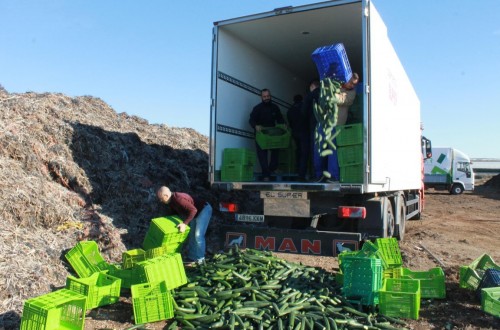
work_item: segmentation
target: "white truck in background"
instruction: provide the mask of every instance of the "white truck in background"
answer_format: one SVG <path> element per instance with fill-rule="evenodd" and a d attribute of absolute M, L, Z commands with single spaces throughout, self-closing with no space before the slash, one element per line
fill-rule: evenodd
<path fill-rule="evenodd" d="M 245 209 L 245 205 L 235 206 L 230 199 L 221 202 L 221 210 L 236 212 L 229 221 L 220 228 L 225 246 L 238 245 L 242 247 L 284 252 L 335 256 L 344 249 L 357 250 L 362 241 L 379 237 L 404 237 L 406 220 L 419 219 L 423 208 L 423 158 L 430 154 L 430 141 L 424 142 L 421 135 L 420 102 L 388 36 L 387 29 L 372 1 L 362 0 L 325 1 L 324 2 L 295 7 L 278 8 L 267 12 L 221 21 L 214 23 L 212 63 L 209 178 L 212 189 L 237 192 L 242 190 L 259 192 L 262 203 L 262 209 Z M 274 103 L 278 105 L 284 116 L 295 94 L 304 95 L 311 79 L 320 76 L 310 56 L 317 47 L 343 42 L 353 72 L 357 72 L 361 79 L 359 96 L 361 104 L 361 164 L 356 165 L 356 180 L 342 179 L 338 182 L 299 182 L 290 177 L 283 176 L 269 182 L 260 180 L 260 166 L 255 164 L 250 180 L 243 175 L 240 180 L 226 180 L 221 173 L 224 163 L 224 150 L 228 148 L 242 148 L 255 151 L 255 134 L 249 123 L 249 115 L 255 105 L 261 102 L 260 90 L 267 87 L 271 90 Z"/>
<path fill-rule="evenodd" d="M 424 161 L 424 175 L 425 173 L 424 183 L 426 188 L 433 188 L 437 190 L 446 190 L 453 194 L 457 195 L 463 193 L 463 191 L 470 191 L 474 190 L 474 174 L 469 156 L 459 150 L 449 147 L 432 147 L 432 156 Z"/>

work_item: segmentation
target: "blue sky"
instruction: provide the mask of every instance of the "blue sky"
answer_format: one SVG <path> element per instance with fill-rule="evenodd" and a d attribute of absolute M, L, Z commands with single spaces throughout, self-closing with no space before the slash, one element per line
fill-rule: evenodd
<path fill-rule="evenodd" d="M 92 0 L 0 0 L 0 84 L 11 93 L 22 93 L 27 91 L 63 93 L 70 96 L 90 95 L 101 98 L 117 111 L 141 117 L 152 123 L 162 123 L 172 126 L 192 128 L 208 136 L 211 60 L 211 33 L 213 22 L 270 10 L 289 5 L 302 5 L 315 1 L 270 0 L 150 1 L 113 0 L 104 1 Z M 421 101 L 424 134 L 437 146 L 453 146 L 474 157 L 500 158 L 500 103 L 497 99 L 500 93 L 500 0 L 429 0 L 413 1 L 391 0 L 373 0 L 388 28 L 390 37 Z"/>

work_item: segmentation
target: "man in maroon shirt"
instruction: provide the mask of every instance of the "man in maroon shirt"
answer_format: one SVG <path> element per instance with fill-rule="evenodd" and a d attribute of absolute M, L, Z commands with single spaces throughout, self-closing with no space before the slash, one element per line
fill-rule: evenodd
<path fill-rule="evenodd" d="M 209 203 L 193 197 L 186 193 L 178 192 L 171 192 L 169 188 L 165 186 L 163 186 L 158 189 L 157 194 L 158 199 L 163 203 L 168 204 L 173 212 L 180 216 L 183 222 L 177 226 L 181 233 L 185 231 L 188 224 L 189 224 L 191 228 L 188 239 L 188 262 L 195 262 L 200 263 L 204 261 L 206 248 L 205 234 L 212 215 L 212 208 Z"/>

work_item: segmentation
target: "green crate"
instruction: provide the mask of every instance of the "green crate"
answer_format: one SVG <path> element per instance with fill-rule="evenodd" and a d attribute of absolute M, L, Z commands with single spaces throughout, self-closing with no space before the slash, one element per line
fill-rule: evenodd
<path fill-rule="evenodd" d="M 187 283 L 187 278 L 181 256 L 178 252 L 173 254 L 162 255 L 151 259 L 148 259 L 137 264 L 135 268 L 137 277 L 140 283 L 151 283 L 165 281 L 169 290 L 174 289 Z"/>
<path fill-rule="evenodd" d="M 259 145 L 261 149 L 279 149 L 288 148 L 290 144 L 291 133 L 288 129 L 281 127 L 277 126 L 277 127 L 264 128 L 256 133 L 256 141 L 258 145 Z"/>
<path fill-rule="evenodd" d="M 486 269 L 492 268 L 495 269 L 500 270 L 500 266 L 496 264 L 492 258 L 488 254 L 484 254 L 476 259 L 470 265 L 466 266 L 462 266 L 460 269 L 460 275 L 459 286 L 466 289 L 475 290 L 477 289 Z"/>
<path fill-rule="evenodd" d="M 443 270 L 439 267 L 433 268 L 427 271 L 413 271 L 407 268 L 402 267 L 400 274 L 402 279 L 414 279 L 420 281 L 420 286 L 421 298 L 429 298 L 442 299 L 446 298 L 445 277 Z"/>
<path fill-rule="evenodd" d="M 52 330 L 60 329 L 67 330 L 77 330 L 84 329 L 86 296 L 67 289 L 61 289 L 50 293 L 26 300 L 24 304 L 20 328 L 22 330 L 33 330 L 37 329 Z"/>
<path fill-rule="evenodd" d="M 335 131 L 339 132 L 336 138 L 336 142 L 339 147 L 345 146 L 363 144 L 363 131 L 362 124 L 353 124 L 349 125 L 338 126 Z"/>
<path fill-rule="evenodd" d="M 183 243 L 168 243 L 170 244 L 163 245 L 159 247 L 146 250 L 145 253 L 146 259 L 151 259 L 162 255 L 174 253 L 180 253 L 182 249 Z"/>
<path fill-rule="evenodd" d="M 169 244 L 174 243 L 181 243 L 185 241 L 189 235 L 190 227 L 186 226 L 186 231 L 181 234 L 176 226 L 182 223 L 182 219 L 177 216 L 169 216 L 167 217 L 163 217 L 152 219 L 150 225 L 143 242 L 143 249 L 147 250 Z"/>
<path fill-rule="evenodd" d="M 115 303 L 120 299 L 121 279 L 107 274 L 104 272 L 93 273 L 90 277 L 84 278 L 76 278 L 72 276 L 68 276 L 66 282 L 66 289 L 68 289 L 86 296 L 87 300 L 86 305 L 87 310 L 97 307 Z"/>
<path fill-rule="evenodd" d="M 78 275 L 78 276 L 83 278 L 88 277 L 94 273 L 97 272 L 108 270 L 109 266 L 108 264 L 101 255 L 97 243 L 94 241 L 82 241 L 78 243 L 77 242 L 76 246 L 66 253 L 65 257 Z"/>
<path fill-rule="evenodd" d="M 254 178 L 253 165 L 223 165 L 221 168 L 221 181 L 252 181 Z"/>
<path fill-rule="evenodd" d="M 389 278 L 384 280 L 384 284 L 382 288 L 379 292 L 379 310 L 381 314 L 394 317 L 403 318 L 418 319 L 420 307 L 420 280 L 404 279 Z"/>
<path fill-rule="evenodd" d="M 345 166 L 341 166 L 340 169 L 340 182 L 345 183 L 363 183 L 364 175 L 363 169 L 363 165 L 359 165 Z"/>
<path fill-rule="evenodd" d="M 500 287 L 494 287 L 490 288 L 483 288 L 481 291 L 481 308 L 483 311 L 496 317 L 500 317 Z"/>
<path fill-rule="evenodd" d="M 365 241 L 362 246 L 361 253 L 362 253 L 366 256 L 367 256 L 371 257 L 372 256 L 377 258 L 381 260 L 382 266 L 385 270 L 389 267 L 388 266 L 385 259 L 384 259 L 382 254 L 380 250 L 375 244 L 370 241 Z"/>
<path fill-rule="evenodd" d="M 149 323 L 164 320 L 170 319 L 174 317 L 173 303 L 173 299 L 169 290 L 165 282 L 160 282 L 154 283 L 137 284 L 132 286 L 131 291 L 134 315 L 134 320 L 135 324 Z"/>
<path fill-rule="evenodd" d="M 225 148 L 223 151 L 223 156 L 222 165 L 252 165 L 256 164 L 256 152 L 252 150 L 244 148 Z"/>
<path fill-rule="evenodd" d="M 363 144 L 353 145 L 341 147 L 337 148 L 338 162 L 340 167 L 350 166 L 363 164 Z"/>
<path fill-rule="evenodd" d="M 392 268 L 401 267 L 403 263 L 399 246 L 398 242 L 396 238 L 390 237 L 392 238 L 377 238 L 375 241 L 376 246 L 380 249 L 381 254 L 385 260 L 388 268 Z"/>
<path fill-rule="evenodd" d="M 383 277 L 384 279 L 389 278 L 401 278 L 402 268 L 404 267 L 396 267 L 394 268 L 390 268 L 384 269 L 383 273 Z"/>
<path fill-rule="evenodd" d="M 123 269 L 121 264 L 111 264 L 109 268 L 109 274 L 120 279 L 121 279 L 121 288 L 130 289 L 132 285 L 137 284 L 143 283 L 142 278 L 138 274 L 137 268 L 135 267 L 127 269 Z"/>
<path fill-rule="evenodd" d="M 373 257 L 345 256 L 342 263 L 343 283 L 342 291 L 344 296 L 349 300 L 358 301 L 363 305 L 374 306 L 378 304 L 379 300 L 378 292 L 382 286 L 382 267 L 381 260 Z"/>
<path fill-rule="evenodd" d="M 141 261 L 144 261 L 146 258 L 146 254 L 144 250 L 142 249 L 133 249 L 122 253 L 122 269 L 126 269 L 131 268 L 136 264 Z"/>

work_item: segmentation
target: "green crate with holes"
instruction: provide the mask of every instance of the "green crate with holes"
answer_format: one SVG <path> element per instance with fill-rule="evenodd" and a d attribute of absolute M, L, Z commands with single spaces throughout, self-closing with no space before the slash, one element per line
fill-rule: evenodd
<path fill-rule="evenodd" d="M 489 288 L 485 288 L 481 289 L 481 309 L 485 312 L 494 316 L 500 318 L 500 287 L 493 287 Z"/>
<path fill-rule="evenodd" d="M 399 318 L 403 318 L 418 319 L 419 316 L 421 295 L 420 290 L 420 281 L 418 280 L 408 279 L 388 278 L 384 280 L 384 284 L 379 293 L 379 310 L 380 314 Z"/>
<path fill-rule="evenodd" d="M 340 167 L 350 166 L 355 165 L 359 165 L 363 164 L 363 147 L 362 143 L 357 145 L 353 145 L 341 147 L 337 147 L 338 162 Z"/>
<path fill-rule="evenodd" d="M 339 147 L 347 146 L 352 145 L 358 145 L 363 143 L 363 131 L 362 124 L 353 124 L 349 125 L 344 125 L 336 127 L 336 131 L 339 132 L 336 138 L 336 142 Z"/>
<path fill-rule="evenodd" d="M 375 245 L 378 247 L 382 257 L 385 261 L 387 268 L 394 268 L 401 267 L 403 263 L 401 253 L 397 239 L 393 237 L 389 238 L 377 238 L 375 241 Z"/>
<path fill-rule="evenodd" d="M 98 246 L 95 241 L 81 241 L 74 247 L 64 255 L 79 277 L 87 277 L 93 274 L 93 273 L 108 270 L 109 265 L 100 254 Z"/>
<path fill-rule="evenodd" d="M 97 272 L 86 278 L 77 278 L 72 276 L 68 276 L 66 282 L 66 288 L 83 295 L 87 297 L 86 306 L 87 310 L 98 307 L 115 303 L 120 299 L 121 279 L 118 278 L 111 275 L 106 274 L 106 272 Z"/>
<path fill-rule="evenodd" d="M 256 164 L 256 152 L 252 150 L 244 148 L 224 148 L 223 153 L 222 165 L 252 165 Z"/>
<path fill-rule="evenodd" d="M 496 264 L 492 258 L 488 254 L 484 254 L 478 258 L 471 263 L 467 266 L 461 266 L 459 274 L 460 277 L 459 282 L 459 286 L 466 289 L 475 290 L 477 289 L 486 270 L 490 268 L 500 270 L 500 266 Z"/>
<path fill-rule="evenodd" d="M 68 289 L 61 289 L 56 291 L 26 300 L 24 304 L 20 328 L 22 330 L 32 330 L 36 329 L 53 330 L 59 329 L 68 330 L 79 330 L 84 329 L 85 316 L 86 310 L 86 296 Z"/>
<path fill-rule="evenodd" d="M 131 289 L 132 300 L 134 315 L 134 320 L 135 324 L 139 324 L 155 322 L 157 321 L 170 319 L 174 317 L 173 300 L 171 293 L 165 282 L 157 282 L 132 285 Z"/>

